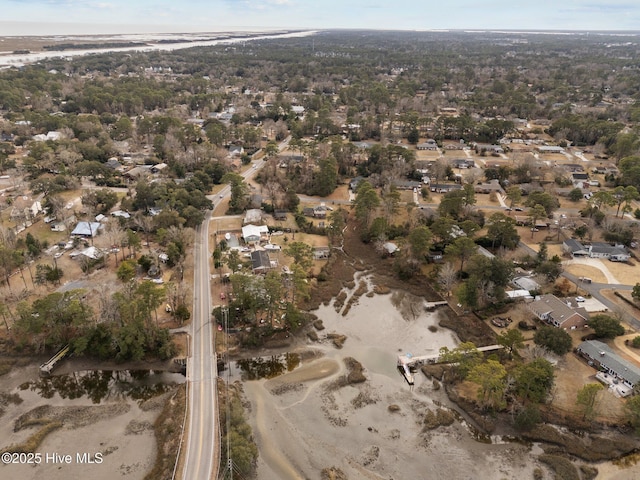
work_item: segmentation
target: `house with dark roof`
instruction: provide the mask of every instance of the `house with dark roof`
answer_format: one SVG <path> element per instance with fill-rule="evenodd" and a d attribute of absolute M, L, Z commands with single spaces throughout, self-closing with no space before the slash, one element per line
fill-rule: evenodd
<path fill-rule="evenodd" d="M 465 169 L 474 168 L 475 164 L 474 160 L 470 159 L 453 159 L 451 162 L 451 168 Z"/>
<path fill-rule="evenodd" d="M 442 193 L 453 191 L 462 190 L 462 185 L 455 183 L 431 183 L 429 187 L 431 192 Z"/>
<path fill-rule="evenodd" d="M 596 368 L 604 372 L 613 376 L 627 386 L 632 389 L 640 383 L 640 368 L 635 364 L 617 355 L 609 346 L 602 342 L 595 340 L 589 340 L 581 343 L 577 348 L 577 353 L 586 359 Z"/>
<path fill-rule="evenodd" d="M 487 144 L 475 144 L 475 148 L 476 152 L 485 152 L 491 154 L 495 153 L 496 154 L 503 154 L 504 150 L 502 146 L 501 145 Z"/>
<path fill-rule="evenodd" d="M 563 252 L 567 253 L 573 257 L 580 257 L 589 256 L 589 252 L 588 248 L 585 248 L 582 243 L 574 239 L 568 239 L 563 242 L 563 247 L 562 245 Z"/>
<path fill-rule="evenodd" d="M 289 213 L 285 210 L 281 210 L 277 209 L 276 211 L 275 209 L 273 216 L 276 221 L 286 221 L 287 219 L 287 213 Z"/>
<path fill-rule="evenodd" d="M 589 319 L 589 315 L 584 308 L 573 308 L 570 303 L 560 299 L 551 294 L 547 294 L 537 298 L 534 302 L 528 304 L 529 309 L 541 320 L 546 322 L 553 326 L 567 330 L 571 330 L 579 328 L 584 328 Z"/>
<path fill-rule="evenodd" d="M 244 148 L 240 145 L 230 145 L 228 151 L 228 155 L 232 157 L 239 156 L 240 156 L 245 153 L 244 152 Z"/>
<path fill-rule="evenodd" d="M 116 157 L 111 157 L 104 163 L 105 167 L 115 170 L 122 168 L 121 164 Z"/>
<path fill-rule="evenodd" d="M 270 259 L 268 253 L 264 250 L 257 250 L 252 252 L 251 253 L 252 269 L 254 273 L 264 273 L 272 268 Z"/>
<path fill-rule="evenodd" d="M 504 194 L 504 190 L 497 179 L 494 179 L 489 182 L 480 184 L 474 185 L 474 192 L 476 193 L 489 194 L 493 192 Z"/>
<path fill-rule="evenodd" d="M 352 179 L 349 184 L 349 188 L 353 191 L 355 191 L 358 187 L 361 182 L 365 181 L 365 178 L 361 176 L 359 176 Z"/>
<path fill-rule="evenodd" d="M 403 190 L 409 190 L 418 189 L 422 186 L 421 182 L 416 181 L 396 179 L 392 179 L 391 184 L 398 189 Z"/>
<path fill-rule="evenodd" d="M 568 239 L 563 242 L 563 251 L 569 254 L 573 257 L 587 256 L 591 258 L 601 258 L 616 262 L 623 262 L 627 261 L 631 258 L 630 254 L 624 245 L 616 244 L 615 246 L 605 242 L 594 242 L 590 245 L 586 246 L 574 239 Z"/>
<path fill-rule="evenodd" d="M 416 145 L 417 150 L 436 151 L 438 150 L 438 146 L 435 140 L 431 139 L 428 139 L 424 142 Z"/>
<path fill-rule="evenodd" d="M 325 205 L 320 205 L 313 208 L 313 216 L 316 218 L 324 219 L 327 215 L 327 209 Z"/>
<path fill-rule="evenodd" d="M 572 184 L 577 188 L 588 188 L 589 186 L 589 175 L 586 173 L 572 173 Z"/>

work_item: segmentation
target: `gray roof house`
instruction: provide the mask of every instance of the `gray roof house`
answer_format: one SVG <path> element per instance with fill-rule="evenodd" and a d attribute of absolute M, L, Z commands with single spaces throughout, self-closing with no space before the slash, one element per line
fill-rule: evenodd
<path fill-rule="evenodd" d="M 80 221 L 76 226 L 70 235 L 76 235 L 88 237 L 95 237 L 98 233 L 99 229 L 104 225 L 98 222 L 92 222 Z"/>
<path fill-rule="evenodd" d="M 539 290 L 541 287 L 536 281 L 529 277 L 523 276 L 521 277 L 517 277 L 512 280 L 512 283 L 520 289 L 525 290 L 529 292 Z"/>
<path fill-rule="evenodd" d="M 551 153 L 560 154 L 564 152 L 564 148 L 560 147 L 561 146 L 546 145 L 542 145 L 535 148 L 540 153 L 546 154 Z"/>
<path fill-rule="evenodd" d="M 563 242 L 563 251 L 570 254 L 572 257 L 581 256 L 588 256 L 591 258 L 603 258 L 616 262 L 624 262 L 629 260 L 631 256 L 627 249 L 622 245 L 618 244 L 614 245 L 604 242 L 594 242 L 590 245 L 586 246 L 574 239 L 568 239 Z"/>
<path fill-rule="evenodd" d="M 318 260 L 325 259 L 329 258 L 331 252 L 329 247 L 314 247 L 313 254 L 313 256 L 314 260 Z"/>
<path fill-rule="evenodd" d="M 425 142 L 417 144 L 416 147 L 419 150 L 437 151 L 438 150 L 438 146 L 436 141 L 432 139 L 427 139 Z"/>
<path fill-rule="evenodd" d="M 262 219 L 262 211 L 259 209 L 250 209 L 245 212 L 245 216 L 243 220 L 243 224 L 252 224 L 261 223 Z"/>
<path fill-rule="evenodd" d="M 452 159 L 451 164 L 452 168 L 464 169 L 473 168 L 475 167 L 475 163 L 474 160 L 470 159 Z"/>
<path fill-rule="evenodd" d="M 567 303 L 551 294 L 547 294 L 536 298 L 536 300 L 528 305 L 529 309 L 541 320 L 545 321 L 550 324 L 565 330 L 569 329 L 584 328 L 589 318 L 588 314 L 584 308 L 573 308 Z"/>
<path fill-rule="evenodd" d="M 355 191 L 358 187 L 361 182 L 366 180 L 364 177 L 360 176 L 359 176 L 352 179 L 349 184 L 349 188 L 353 191 Z"/>
<path fill-rule="evenodd" d="M 630 259 L 630 255 L 626 248 L 622 245 L 617 244 L 613 246 L 607 243 L 601 242 L 593 242 L 589 248 L 589 256 L 592 258 L 605 258 L 611 261 L 627 261 Z"/>
<path fill-rule="evenodd" d="M 578 353 L 587 359 L 599 369 L 616 377 L 625 385 L 632 388 L 640 382 L 640 368 L 635 364 L 628 361 L 614 353 L 609 346 L 602 342 L 595 340 L 589 340 L 581 343 L 577 348 Z"/>

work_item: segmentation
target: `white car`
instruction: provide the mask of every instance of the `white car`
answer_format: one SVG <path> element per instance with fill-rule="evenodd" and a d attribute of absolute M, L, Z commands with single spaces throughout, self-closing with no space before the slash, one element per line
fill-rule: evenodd
<path fill-rule="evenodd" d="M 272 244 L 268 243 L 270 244 L 266 244 L 262 247 L 266 250 L 270 250 L 277 251 L 281 250 L 281 246 L 279 245 Z"/>
<path fill-rule="evenodd" d="M 584 302 L 585 300 L 585 298 L 581 296 L 578 296 L 575 298 L 576 302 Z"/>

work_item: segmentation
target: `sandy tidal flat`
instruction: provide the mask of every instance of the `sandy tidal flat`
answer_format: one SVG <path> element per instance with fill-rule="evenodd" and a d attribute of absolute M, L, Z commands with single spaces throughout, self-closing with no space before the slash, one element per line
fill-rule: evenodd
<path fill-rule="evenodd" d="M 477 441 L 463 419 L 456 414 L 453 423 L 430 430 L 423 427 L 424 416 L 429 411 L 436 412 L 441 404 L 446 411 L 450 405 L 442 389 L 434 388 L 433 382 L 417 374 L 415 387 L 411 390 L 395 369 L 395 357 L 398 352 L 412 351 L 417 354 L 456 344 L 456 338 L 443 328 L 433 332 L 428 328 L 437 324 L 437 313 L 426 313 L 423 309 L 403 307 L 403 302 L 412 301 L 420 305 L 421 300 L 408 297 L 400 301 L 387 296 L 360 297 L 345 317 L 330 306 L 322 307 L 316 313 L 327 328 L 320 335 L 332 332 L 346 334 L 348 339 L 340 351 L 326 342 L 318 347 L 326 355 L 286 375 L 269 380 L 248 381 L 244 383 L 245 394 L 251 405 L 251 421 L 260 452 L 257 478 L 268 480 L 319 478 L 324 468 L 337 467 L 350 479 L 428 478 L 433 479 L 533 478 L 533 471 L 538 465 L 534 458 L 539 449 L 511 443 L 484 443 Z M 347 372 L 343 361 L 344 357 L 352 357 L 363 363 L 366 382 L 350 385 L 343 380 Z"/>

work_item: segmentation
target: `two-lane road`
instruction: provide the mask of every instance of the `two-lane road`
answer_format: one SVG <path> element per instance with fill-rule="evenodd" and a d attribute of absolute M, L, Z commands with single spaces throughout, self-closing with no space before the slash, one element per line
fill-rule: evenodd
<path fill-rule="evenodd" d="M 213 329 L 211 323 L 211 313 L 208 235 L 208 228 L 211 215 L 209 211 L 202 225 L 197 229 L 194 250 L 194 297 L 191 339 L 191 357 L 189 361 L 187 374 L 190 390 L 188 436 L 183 474 L 183 480 L 211 480 L 212 474 L 217 475 L 219 452 L 219 445 L 217 445 L 217 395 L 216 388 L 217 368 L 213 346 Z"/>

